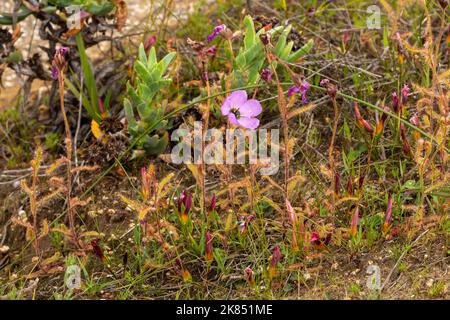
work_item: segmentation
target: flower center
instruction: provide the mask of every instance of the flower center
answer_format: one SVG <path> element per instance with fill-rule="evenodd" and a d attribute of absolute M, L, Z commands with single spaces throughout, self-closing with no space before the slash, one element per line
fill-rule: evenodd
<path fill-rule="evenodd" d="M 240 113 L 238 108 L 232 108 L 231 111 L 235 116 L 237 120 L 238 119 L 240 118 Z"/>

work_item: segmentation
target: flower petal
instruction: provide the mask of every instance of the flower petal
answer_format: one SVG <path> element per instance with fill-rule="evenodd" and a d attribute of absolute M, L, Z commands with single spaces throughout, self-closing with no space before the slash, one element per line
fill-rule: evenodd
<path fill-rule="evenodd" d="M 256 129 L 259 125 L 259 119 L 255 118 L 244 117 L 240 117 L 237 121 L 239 124 L 241 126 L 248 129 Z"/>
<path fill-rule="evenodd" d="M 233 113 L 229 113 L 228 116 L 229 122 L 234 125 L 238 126 L 239 124 L 234 114 Z"/>
<path fill-rule="evenodd" d="M 300 89 L 298 87 L 294 86 L 288 89 L 288 93 L 287 93 L 289 97 L 290 97 L 295 94 L 300 92 Z"/>
<path fill-rule="evenodd" d="M 242 105 L 247 101 L 247 94 L 245 90 L 237 90 L 228 96 L 221 107 L 222 115 L 226 116 L 227 115 L 229 114 L 231 109 L 234 108 L 238 108 Z"/>
<path fill-rule="evenodd" d="M 262 109 L 261 105 L 259 101 L 254 99 L 250 99 L 252 100 L 247 100 L 239 109 L 240 115 L 246 117 L 255 117 L 259 115 L 262 111 Z"/>

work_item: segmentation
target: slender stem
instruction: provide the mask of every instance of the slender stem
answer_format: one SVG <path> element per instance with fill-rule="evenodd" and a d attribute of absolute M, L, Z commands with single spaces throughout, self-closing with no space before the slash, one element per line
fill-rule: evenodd
<path fill-rule="evenodd" d="M 334 205 L 337 192 L 336 187 L 336 176 L 334 158 L 333 154 L 335 141 L 336 137 L 338 124 L 339 116 L 339 111 L 335 96 L 334 98 L 333 96 L 332 100 L 334 111 L 334 119 L 333 126 L 332 135 L 329 148 L 329 152 L 328 156 L 329 158 L 329 163 L 332 176 L 333 199 L 333 207 Z"/>
<path fill-rule="evenodd" d="M 73 237 L 76 239 L 75 225 L 74 218 L 74 214 L 73 209 L 71 203 L 72 181 L 72 172 L 71 174 L 72 166 L 72 140 L 71 136 L 70 127 L 65 109 L 64 98 L 64 76 L 63 72 L 59 72 L 59 89 L 60 105 L 65 127 L 66 139 L 66 147 L 67 169 L 67 208 L 69 220 L 69 226 Z"/>

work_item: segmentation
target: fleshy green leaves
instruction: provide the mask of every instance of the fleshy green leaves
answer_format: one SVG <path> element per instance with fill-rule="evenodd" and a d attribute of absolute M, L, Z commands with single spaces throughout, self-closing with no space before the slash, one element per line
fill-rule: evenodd
<path fill-rule="evenodd" d="M 234 86 L 242 86 L 255 84 L 260 79 L 260 73 L 266 61 L 266 55 L 264 45 L 260 38 L 266 31 L 270 35 L 272 39 L 279 33 L 277 41 L 274 45 L 272 52 L 279 58 L 287 62 L 293 63 L 306 54 L 313 48 L 313 40 L 309 40 L 303 47 L 292 53 L 292 49 L 294 45 L 293 41 L 287 41 L 290 32 L 292 28 L 291 24 L 285 27 L 280 26 L 267 31 L 263 29 L 256 32 L 252 18 L 246 15 L 243 22 L 245 29 L 244 39 L 243 44 L 234 60 Z"/>
<path fill-rule="evenodd" d="M 155 49 L 153 46 L 147 56 L 143 44 L 139 46 L 138 59 L 134 65 L 134 69 L 136 77 L 134 85 L 127 84 L 128 97 L 124 99 L 124 109 L 128 122 L 128 129 L 131 135 L 135 138 L 142 134 L 148 128 L 158 122 L 164 114 L 164 108 L 161 103 L 162 97 L 161 90 L 166 87 L 171 83 L 171 79 L 165 78 L 165 74 L 176 56 L 176 52 L 168 53 L 163 59 L 158 62 Z M 163 133 L 168 121 L 162 121 L 156 126 L 152 132 L 138 143 L 138 148 L 144 149 L 147 154 L 157 154 L 162 152 L 168 143 L 168 136 L 166 132 L 161 135 L 155 134 L 156 130 Z M 139 121 L 135 117 L 135 110 L 139 116 Z"/>

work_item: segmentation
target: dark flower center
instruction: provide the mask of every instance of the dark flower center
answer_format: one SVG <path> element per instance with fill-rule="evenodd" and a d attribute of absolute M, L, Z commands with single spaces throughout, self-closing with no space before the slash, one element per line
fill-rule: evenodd
<path fill-rule="evenodd" d="M 237 120 L 238 119 L 240 118 L 240 114 L 239 109 L 235 108 L 232 108 L 231 111 L 235 116 Z"/>

